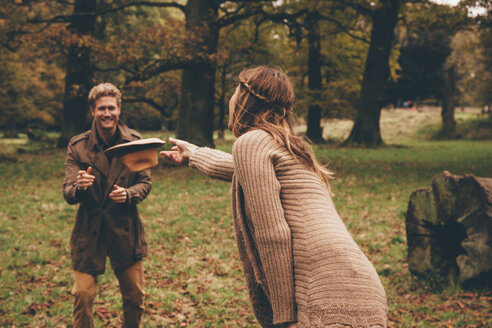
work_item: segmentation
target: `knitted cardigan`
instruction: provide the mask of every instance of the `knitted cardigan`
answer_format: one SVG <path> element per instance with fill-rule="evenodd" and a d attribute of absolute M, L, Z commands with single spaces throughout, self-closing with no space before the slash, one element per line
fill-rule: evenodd
<path fill-rule="evenodd" d="M 355 243 L 336 211 L 329 193 L 315 172 L 303 165 L 288 152 L 286 148 L 275 141 L 271 135 L 262 130 L 252 130 L 239 137 L 234 144 L 232 155 L 221 151 L 202 147 L 192 155 L 189 164 L 211 177 L 232 182 L 232 205 L 237 245 L 244 270 L 255 316 L 263 327 L 272 327 L 278 324 L 297 321 L 299 328 L 310 327 L 387 327 L 387 307 L 385 291 L 373 266 Z"/>

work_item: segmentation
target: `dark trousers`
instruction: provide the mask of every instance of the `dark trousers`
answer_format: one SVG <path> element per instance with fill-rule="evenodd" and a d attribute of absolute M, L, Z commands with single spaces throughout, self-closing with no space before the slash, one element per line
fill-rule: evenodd
<path fill-rule="evenodd" d="M 132 265 L 115 271 L 119 283 L 123 301 L 123 328 L 140 328 L 144 309 L 144 295 L 143 288 L 144 282 L 143 263 L 140 261 Z M 94 327 L 92 306 L 97 293 L 97 277 L 90 274 L 74 271 L 74 286 L 72 292 L 75 298 L 74 300 L 73 313 L 73 328 L 90 328 Z"/>

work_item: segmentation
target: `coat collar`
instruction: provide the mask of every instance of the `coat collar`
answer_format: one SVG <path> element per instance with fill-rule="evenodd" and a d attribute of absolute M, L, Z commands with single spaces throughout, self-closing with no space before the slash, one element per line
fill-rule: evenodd
<path fill-rule="evenodd" d="M 106 156 L 103 151 L 98 142 L 96 126 L 95 125 L 95 120 L 93 120 L 89 138 L 87 146 L 88 148 L 88 153 L 91 160 L 91 164 L 103 175 L 110 180 L 114 180 L 114 174 L 116 170 L 118 174 L 124 168 L 122 164 L 118 161 L 112 160 L 112 162 L 118 162 L 116 163 L 109 163 Z M 123 122 L 119 121 L 117 127 L 120 134 L 120 140 L 117 141 L 118 144 L 128 142 L 132 140 L 132 136 L 129 128 Z"/>
<path fill-rule="evenodd" d="M 101 151 L 101 149 L 98 142 L 97 133 L 95 122 L 95 120 L 93 120 L 89 138 L 88 143 L 88 149 L 91 151 Z M 121 137 L 118 143 L 123 143 L 132 141 L 132 138 L 130 130 L 127 125 L 120 120 L 119 119 L 117 126 L 117 128 L 119 132 Z"/>

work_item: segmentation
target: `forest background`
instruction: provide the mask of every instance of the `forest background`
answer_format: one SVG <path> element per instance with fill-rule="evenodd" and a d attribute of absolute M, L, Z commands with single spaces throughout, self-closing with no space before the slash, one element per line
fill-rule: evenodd
<path fill-rule="evenodd" d="M 492 5 L 489 0 L 463 1 L 453 7 L 428 1 L 380 0 L 334 0 L 232 1 L 210 0 L 164 1 L 54 0 L 0 0 L 0 127 L 4 137 L 0 141 L 0 252 L 4 255 L 0 261 L 0 326 L 67 327 L 71 323 L 70 272 L 68 241 L 76 209 L 65 204 L 61 196 L 64 149 L 70 137 L 91 127 L 87 96 L 91 87 L 104 80 L 116 84 L 123 92 L 122 120 L 148 137 L 176 136 L 200 145 L 213 146 L 229 152 L 234 139 L 227 130 L 228 101 L 235 88 L 237 74 L 244 68 L 263 64 L 278 66 L 288 74 L 296 89 L 297 130 L 314 141 L 317 157 L 336 172 L 334 201 L 349 230 L 376 267 L 388 294 L 391 327 L 486 327 L 492 325 L 491 305 L 492 295 L 487 291 L 465 291 L 458 285 L 443 286 L 433 280 L 418 280 L 407 271 L 404 217 L 409 195 L 414 189 L 428 186 L 433 176 L 447 169 L 453 173 L 492 177 L 492 115 L 486 113 L 492 102 Z M 145 322 L 148 327 L 188 326 L 207 327 L 256 326 L 249 305 L 231 228 L 227 183 L 211 181 L 187 168 L 177 168 L 163 161 L 153 172 L 154 189 L 142 208 L 151 251 L 146 263 L 146 278 L 149 283 Z M 114 276 L 109 269 L 100 281 L 101 288 L 95 307 L 98 326 L 119 326 L 120 301 Z"/>
<path fill-rule="evenodd" d="M 263 1 L 157 1 L 49 0 L 43 1 L 3 0 L 0 12 L 0 125 L 6 137 L 15 137 L 18 131 L 30 130 L 32 138 L 37 138 L 35 131 L 59 131 L 58 146 L 64 147 L 70 137 L 87 129 L 90 123 L 87 95 L 92 85 L 107 80 L 121 88 L 123 95 L 123 120 L 133 127 L 142 130 L 172 130 L 178 136 L 200 145 L 214 146 L 213 131 L 222 137 L 227 120 L 227 103 L 236 83 L 236 76 L 242 69 L 262 64 L 278 66 L 287 72 L 295 85 L 297 93 L 296 111 L 307 123 L 306 135 L 314 142 L 322 141 L 321 119 L 326 118 L 349 118 L 355 123 L 345 144 L 376 146 L 382 144 L 379 125 L 382 107 L 401 107 L 409 101 L 418 107 L 425 104 L 441 106 L 443 122 L 441 135 L 449 139 L 455 136 L 454 107 L 459 106 L 484 106 L 491 103 L 492 31 L 490 24 L 490 1 L 463 1 L 453 7 L 425 1 L 386 0 L 382 1 Z"/>

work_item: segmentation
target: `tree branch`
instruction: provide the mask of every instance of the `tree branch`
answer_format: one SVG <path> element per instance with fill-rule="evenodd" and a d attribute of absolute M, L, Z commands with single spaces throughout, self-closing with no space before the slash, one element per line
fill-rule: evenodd
<path fill-rule="evenodd" d="M 48 25 L 52 23 L 61 22 L 69 22 L 75 17 L 100 16 L 116 12 L 124 9 L 129 7 L 140 6 L 152 7 L 169 8 L 176 8 L 184 11 L 186 7 L 178 3 L 172 2 L 167 2 L 159 3 L 161 2 L 141 1 L 137 2 L 132 2 L 111 8 L 106 9 L 94 12 L 87 12 L 77 13 L 66 15 L 58 15 L 53 17 L 49 19 L 40 19 L 28 20 L 28 23 L 38 24 L 43 23 L 48 23 Z"/>
<path fill-rule="evenodd" d="M 334 2 L 338 2 L 343 8 L 349 7 L 353 9 L 362 14 L 367 15 L 372 17 L 374 13 L 374 10 L 364 6 L 359 3 L 353 1 L 347 0 L 331 0 Z"/>
<path fill-rule="evenodd" d="M 170 61 L 162 61 L 146 67 L 141 71 L 126 80 L 124 85 L 126 86 L 132 82 L 139 81 L 145 81 L 153 77 L 162 73 L 174 70 L 182 69 L 191 68 L 201 62 L 196 59 L 182 59 L 184 60 Z"/>
<path fill-rule="evenodd" d="M 328 21 L 336 25 L 341 31 L 354 39 L 361 41 L 368 44 L 371 42 L 365 38 L 356 35 L 351 32 L 350 29 L 339 21 L 331 17 L 320 14 L 319 15 L 320 19 L 322 19 L 326 21 Z"/>
<path fill-rule="evenodd" d="M 238 21 L 251 17 L 257 14 L 262 10 L 258 7 L 254 7 L 250 10 L 244 12 L 240 14 L 239 13 L 243 7 L 241 5 L 238 10 L 232 12 L 217 20 L 217 25 L 219 29 L 222 27 L 227 26 L 233 24 Z"/>
<path fill-rule="evenodd" d="M 145 97 L 141 96 L 124 96 L 123 99 L 124 102 L 135 103 L 140 102 L 145 103 L 151 106 L 160 112 L 161 114 L 167 118 L 170 118 L 172 114 L 172 110 L 175 109 L 178 104 L 178 101 L 175 97 L 173 103 L 171 106 L 163 105 L 158 104 L 156 101 L 150 98 Z"/>
<path fill-rule="evenodd" d="M 103 68 L 99 67 L 96 65 L 93 66 L 93 67 L 95 71 L 102 72 L 111 72 L 124 71 L 134 75 L 138 73 L 139 72 L 130 69 L 122 65 L 123 66 L 108 68 Z"/>

